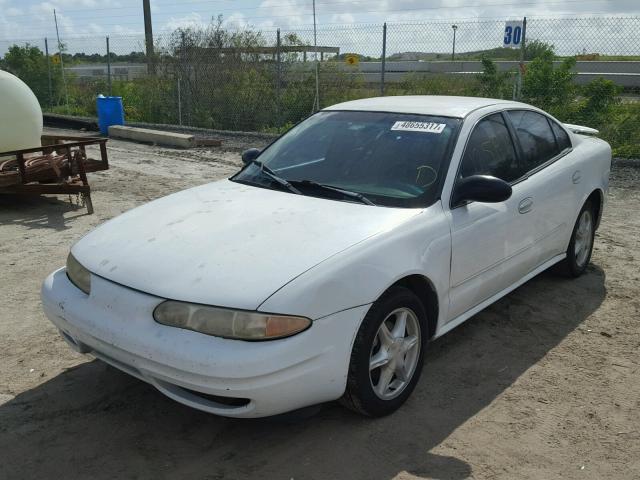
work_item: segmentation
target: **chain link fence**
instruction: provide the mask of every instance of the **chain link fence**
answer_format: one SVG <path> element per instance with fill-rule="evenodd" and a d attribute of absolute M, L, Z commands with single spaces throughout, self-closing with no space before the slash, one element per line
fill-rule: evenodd
<path fill-rule="evenodd" d="M 95 116 L 95 98 L 98 94 L 123 96 L 127 120 L 231 130 L 280 132 L 312 113 L 315 109 L 346 100 L 382 95 L 438 94 L 516 98 L 543 108 L 564 121 L 598 128 L 619 156 L 640 157 L 640 17 L 595 18 L 525 20 L 518 48 L 505 47 L 505 19 L 399 24 L 366 24 L 319 27 L 315 43 L 312 28 L 292 30 L 228 29 L 219 21 L 205 28 L 188 28 L 155 36 L 154 55 L 147 57 L 144 36 L 78 37 L 63 38 L 60 46 L 53 38 L 0 42 L 0 67 L 18 75 L 34 90 L 45 110 L 81 116 Z"/>

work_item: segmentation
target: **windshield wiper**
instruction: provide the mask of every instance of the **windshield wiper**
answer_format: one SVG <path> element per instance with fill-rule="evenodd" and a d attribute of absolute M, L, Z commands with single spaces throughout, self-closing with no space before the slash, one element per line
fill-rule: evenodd
<path fill-rule="evenodd" d="M 310 186 L 325 190 L 336 192 L 341 194 L 347 197 L 356 199 L 362 203 L 367 205 L 374 206 L 376 205 L 369 199 L 360 193 L 342 189 L 340 188 L 325 184 L 318 183 L 314 181 L 308 180 L 301 180 L 299 181 L 294 181 L 294 183 L 302 185 Z"/>
<path fill-rule="evenodd" d="M 272 170 L 260 161 L 254 159 L 249 162 L 256 165 L 260 168 L 260 172 L 267 176 L 271 179 L 291 192 L 299 195 L 303 194 L 287 180 L 279 176 Z"/>

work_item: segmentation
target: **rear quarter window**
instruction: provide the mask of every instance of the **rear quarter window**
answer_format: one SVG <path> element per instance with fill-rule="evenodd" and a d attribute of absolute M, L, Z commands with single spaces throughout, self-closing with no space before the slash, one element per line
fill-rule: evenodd
<path fill-rule="evenodd" d="M 569 137 L 566 131 L 562 127 L 552 120 L 549 120 L 558 145 L 559 150 L 562 151 L 572 148 L 572 145 Z"/>

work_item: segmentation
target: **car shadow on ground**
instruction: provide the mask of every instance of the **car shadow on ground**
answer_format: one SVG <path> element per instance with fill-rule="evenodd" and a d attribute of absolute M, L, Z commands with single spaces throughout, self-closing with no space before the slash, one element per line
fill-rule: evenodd
<path fill-rule="evenodd" d="M 162 396 L 151 387 L 95 360 L 75 367 L 0 406 L 0 451 L 5 459 L 0 464 L 0 478 L 167 478 L 246 479 L 250 478 L 299 479 L 392 479 L 404 472 L 419 478 L 454 480 L 468 478 L 473 473 L 462 452 L 446 450 L 446 437 L 490 404 L 598 308 L 606 296 L 604 271 L 592 266 L 586 275 L 571 281 L 545 272 L 442 338 L 430 343 L 422 378 L 409 402 L 393 415 L 380 419 L 363 419 L 332 402 L 310 416 L 252 420 L 225 419 L 189 409 Z M 447 455 L 432 453 L 432 449 L 444 445 Z"/>
<path fill-rule="evenodd" d="M 86 207 L 79 205 L 75 195 L 71 197 L 71 203 L 67 196 L 60 195 L 60 199 L 50 196 L 19 195 L 7 194 L 0 194 L 0 225 L 19 225 L 31 229 L 51 229 L 59 231 L 71 228 L 66 224 L 78 216 L 88 215 Z M 74 215 L 64 216 L 72 211 Z"/>

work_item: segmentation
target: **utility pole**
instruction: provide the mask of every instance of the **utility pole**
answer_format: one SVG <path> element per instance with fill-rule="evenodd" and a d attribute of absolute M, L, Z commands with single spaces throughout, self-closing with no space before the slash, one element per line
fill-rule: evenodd
<path fill-rule="evenodd" d="M 452 25 L 453 33 L 453 47 L 451 60 L 454 61 L 455 59 L 455 54 L 456 36 L 456 32 L 458 28 L 458 26 L 456 25 Z"/>
<path fill-rule="evenodd" d="M 52 83 L 51 60 L 49 55 L 48 40 L 45 36 L 44 43 L 45 41 L 45 50 L 47 63 L 48 77 L 48 82 L 49 104 L 50 108 L 53 104 L 53 92 Z"/>
<path fill-rule="evenodd" d="M 151 13 L 150 0 L 143 0 L 144 21 L 145 29 L 146 52 L 148 65 L 148 73 L 151 75 L 155 75 L 155 69 L 154 46 L 153 41 L 152 22 Z"/>
<path fill-rule="evenodd" d="M 56 10 L 54 8 L 53 12 L 58 46 L 58 53 L 59 57 L 62 76 L 63 86 L 65 95 L 66 113 L 69 114 L 69 102 L 68 93 L 65 74 L 63 58 L 63 49 L 62 44 L 60 40 L 57 18 Z"/>

